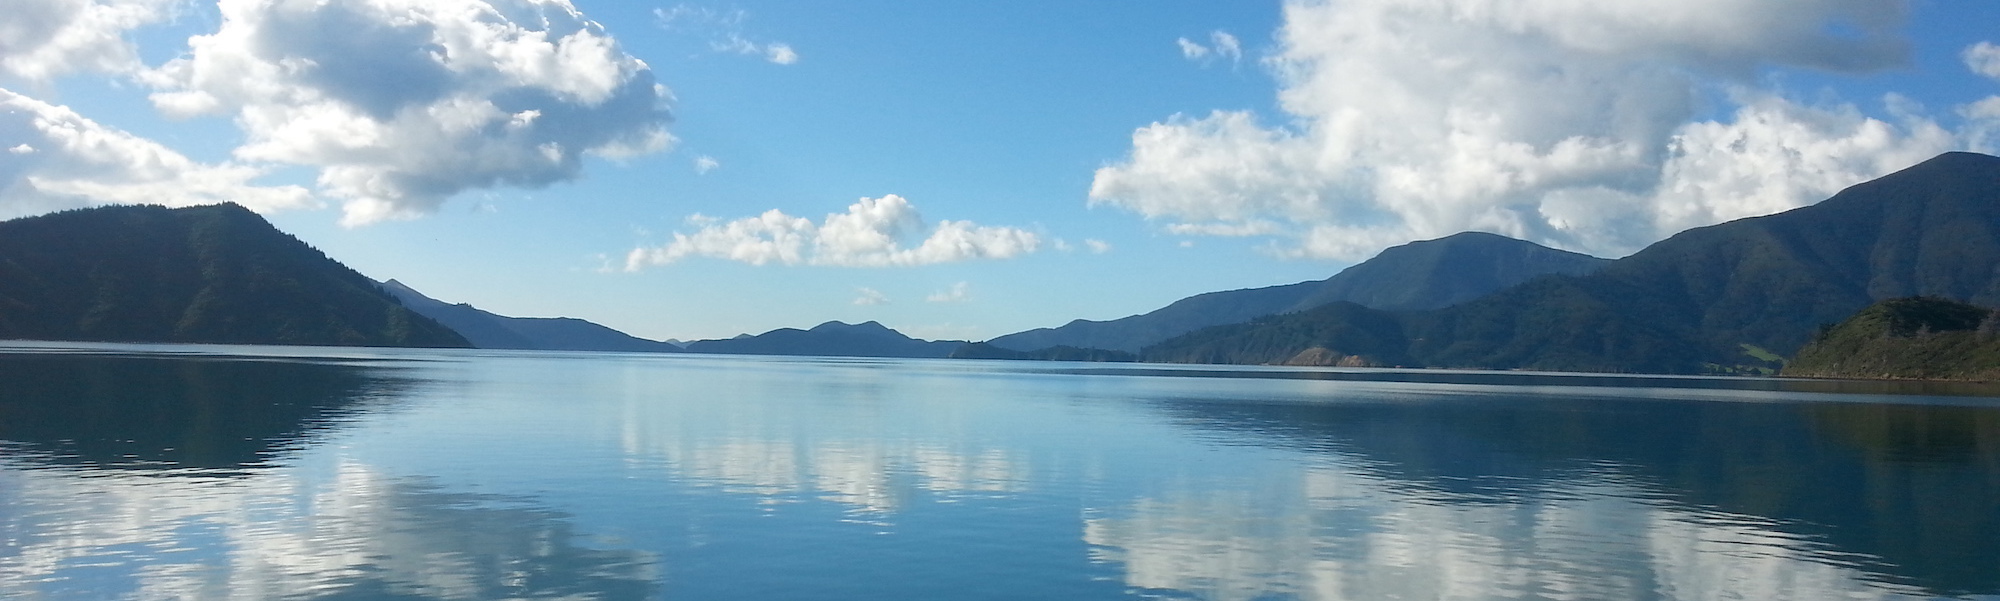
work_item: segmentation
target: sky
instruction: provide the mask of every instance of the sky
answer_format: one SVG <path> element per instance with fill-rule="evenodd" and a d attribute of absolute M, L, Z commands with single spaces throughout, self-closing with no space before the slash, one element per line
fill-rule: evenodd
<path fill-rule="evenodd" d="M 645 338 L 689 340 L 871 319 L 919 338 L 980 340 L 1026 329 L 1143 313 L 1196 293 L 1322 279 L 1389 246 L 1478 229 L 1614 259 L 1684 229 L 1808 205 L 1847 187 L 1955 149 L 1994 153 L 2000 145 L 2000 4 L 1986 0 L 1355 0 L 945 3 L 915 0 L 676 2 L 584 0 L 10 0 L 0 37 L 0 219 L 103 204 L 241 204 L 363 274 L 505 315 L 583 317 Z"/>

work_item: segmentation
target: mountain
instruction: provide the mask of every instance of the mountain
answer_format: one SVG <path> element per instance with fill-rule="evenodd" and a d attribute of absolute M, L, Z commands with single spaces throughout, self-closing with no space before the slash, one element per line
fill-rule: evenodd
<path fill-rule="evenodd" d="M 374 346 L 464 347 L 470 344 L 453 330 L 401 306 L 375 283 L 271 225 L 256 214 L 233 203 L 176 209 L 154 206 L 116 206 L 74 210 L 0 222 L 0 338 L 101 341 Z"/>
<path fill-rule="evenodd" d="M 413 311 L 436 320 L 461 334 L 477 348 L 633 352 L 683 352 L 679 345 L 638 338 L 599 324 L 576 318 L 530 318 L 502 316 L 478 309 L 468 304 L 451 304 L 431 298 L 391 278 L 380 286 Z"/>
<path fill-rule="evenodd" d="M 1136 362 L 1136 355 L 1129 352 L 1066 346 L 1058 346 L 1045 348 L 1034 351 L 1018 351 L 997 347 L 987 343 L 969 343 L 958 348 L 948 355 L 950 359 L 985 359 L 1097 362 Z"/>
<path fill-rule="evenodd" d="M 987 344 L 1019 352 L 1064 345 L 1135 352 L 1146 346 L 1205 327 L 1245 322 L 1268 315 L 1302 311 L 1342 301 L 1382 310 L 1426 310 L 1457 304 L 1547 274 L 1588 274 L 1610 262 L 1605 259 L 1544 247 L 1533 243 L 1483 232 L 1466 232 L 1438 239 L 1414 242 L 1390 248 L 1327 279 L 1279 286 L 1208 293 L 1186 298 L 1149 313 L 1108 321 L 1076 320 L 1057 328 L 1042 328 L 998 337 Z"/>
<path fill-rule="evenodd" d="M 1302 313 L 1191 335 L 1148 348 L 1142 359 L 1188 362 L 1214 352 L 1203 348 L 1226 339 L 1292 340 L 1288 343 L 1231 355 L 1238 362 L 1277 363 L 1317 346 L 1337 351 L 1351 346 L 1377 352 L 1374 342 L 1305 334 L 1381 326 L 1383 319 L 1398 325 L 1409 345 L 1396 356 L 1405 364 L 1434 366 L 1683 373 L 1769 369 L 1805 344 L 1820 324 L 1836 322 L 1876 301 L 1906 296 L 1933 296 L 1987 305 L 2000 299 L 2000 199 L 2000 158 L 1970 153 L 1948 153 L 1899 172 L 1851 187 L 1814 206 L 1685 231 L 1588 275 L 1541 277 L 1466 303 L 1429 311 Z"/>
<path fill-rule="evenodd" d="M 1811 377 L 1980 380 L 2000 380 L 2000 315 L 1989 309 L 1939 298 L 1915 297 L 1888 300 L 1873 304 L 1846 320 L 1822 331 L 1784 368 L 1783 375 Z"/>
<path fill-rule="evenodd" d="M 852 325 L 831 320 L 807 330 L 783 328 L 757 335 L 723 340 L 703 340 L 689 343 L 686 348 L 688 352 L 727 354 L 831 356 L 930 358 L 944 358 L 963 345 L 964 341 L 926 341 L 911 338 L 873 321 Z"/>

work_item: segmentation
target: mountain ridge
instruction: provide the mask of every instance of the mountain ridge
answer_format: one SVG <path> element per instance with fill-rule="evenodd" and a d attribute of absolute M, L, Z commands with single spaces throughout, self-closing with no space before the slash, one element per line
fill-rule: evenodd
<path fill-rule="evenodd" d="M 1351 328 L 1393 321 L 1411 343 L 1402 352 L 1410 362 L 1427 366 L 1681 373 L 1767 371 L 1778 366 L 1762 356 L 1791 354 L 1804 344 L 1818 324 L 1838 321 L 1876 300 L 1901 296 L 1931 295 L 1983 304 L 2000 299 L 2000 190 L 2000 158 L 1956 151 L 1842 191 L 1823 202 L 1785 212 L 1687 230 L 1584 276 L 1549 275 L 1461 304 L 1438 310 L 1317 315 L 1293 314 L 1257 323 L 1201 331 L 1146 349 L 1143 360 L 1190 361 L 1227 340 L 1287 340 L 1252 353 L 1236 352 L 1237 361 L 1277 363 L 1316 345 L 1339 351 L 1342 340 L 1314 339 L 1305 332 L 1335 330 L 1334 324 L 1313 324 L 1314 319 L 1347 320 Z"/>
<path fill-rule="evenodd" d="M 670 343 L 642 339 L 588 320 L 566 317 L 541 318 L 504 316 L 479 309 L 467 303 L 447 303 L 430 297 L 394 279 L 378 283 L 386 291 L 412 310 L 436 320 L 458 332 L 477 348 L 498 349 L 633 352 L 684 352 L 681 347 Z"/>
<path fill-rule="evenodd" d="M 1454 235 L 1393 246 L 1326 279 L 1266 287 L 1213 292 L 1190 296 L 1150 312 L 1107 321 L 1074 320 L 1058 328 L 1041 328 L 999 336 L 986 344 L 1016 352 L 1063 346 L 1131 352 L 1206 327 L 1244 322 L 1269 315 L 1300 312 L 1342 300 L 1385 310 L 1433 309 L 1463 302 L 1541 275 L 1590 273 L 1610 260 L 1541 246 L 1533 243 L 1484 232 L 1462 232 Z"/>
<path fill-rule="evenodd" d="M 238 205 L 226 203 L 173 209 L 156 205 L 121 205 L 72 210 L 0 222 L 0 338 L 129 342 L 464 347 L 470 343 L 446 326 L 407 309 L 368 279 Z"/>
<path fill-rule="evenodd" d="M 687 352 L 721 354 L 926 358 L 945 358 L 967 342 L 963 341 L 929 341 L 912 338 L 875 321 L 850 324 L 839 321 L 828 321 L 808 329 L 780 328 L 756 335 L 746 335 L 728 339 L 690 341 L 686 348 Z"/>

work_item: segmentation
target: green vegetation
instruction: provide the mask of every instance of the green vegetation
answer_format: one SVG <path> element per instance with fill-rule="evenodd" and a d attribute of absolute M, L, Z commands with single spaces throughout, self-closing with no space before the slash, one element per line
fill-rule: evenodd
<path fill-rule="evenodd" d="M 1017 351 L 999 347 L 986 343 L 971 343 L 958 347 L 947 358 L 960 359 L 988 359 L 1097 362 L 1131 362 L 1137 359 L 1136 355 L 1127 352 L 1092 348 L 1081 348 L 1070 346 L 1057 346 L 1031 351 Z"/>
<path fill-rule="evenodd" d="M 754 336 L 741 336 L 735 339 L 694 341 L 688 344 L 686 350 L 696 353 L 769 355 L 944 358 L 963 345 L 965 341 L 930 341 L 914 339 L 874 321 L 855 324 L 831 321 L 806 330 L 782 328 Z"/>
<path fill-rule="evenodd" d="M 1782 373 L 1793 376 L 1910 379 L 2000 380 L 2000 315 L 1985 308 L 1930 296 L 1888 300 L 1869 306 L 1843 322 L 1822 331 Z"/>
<path fill-rule="evenodd" d="M 1143 349 L 1146 361 L 1280 363 L 1316 347 L 1380 358 L 1381 363 L 1446 367 L 1669 373 L 1765 373 L 1783 366 L 1776 358 L 1801 348 L 1820 324 L 1839 320 L 1879 299 L 1926 295 L 1984 304 L 2000 303 L 2000 207 L 2000 158 L 1968 153 L 1949 153 L 1903 171 L 1853 187 L 1815 206 L 1686 231 L 1585 276 L 1547 275 L 1465 303 L 1431 311 L 1307 311 L 1191 333 Z"/>
<path fill-rule="evenodd" d="M 1582 275 L 1593 272 L 1609 262 L 1605 259 L 1548 248 L 1529 242 L 1481 232 L 1465 232 L 1443 238 L 1413 242 L 1388 249 L 1325 280 L 1270 287 L 1208 293 L 1186 298 L 1152 312 L 1109 321 L 1075 320 L 1061 327 L 1036 329 L 995 338 L 988 343 L 1018 352 L 1060 346 L 1132 351 L 1207 327 L 1240 323 L 1275 314 L 1300 312 L 1343 301 L 1381 310 L 1426 310 L 1455 305 L 1546 274 Z"/>
<path fill-rule="evenodd" d="M 119 206 L 77 210 L 0 222 L 0 338 L 54 340 L 263 344 L 466 347 L 465 338 L 432 320 L 405 309 L 369 279 L 275 228 L 251 211 L 232 204 L 177 209 L 154 206 Z"/>
<path fill-rule="evenodd" d="M 1348 364 L 1369 365 L 1421 365 L 1406 355 L 1409 344 L 1397 315 L 1348 302 L 1337 302 L 1304 312 L 1266 317 L 1244 324 L 1206 328 L 1145 349 L 1140 355 L 1143 360 L 1155 362 L 1263 364 L 1303 363 L 1308 364 L 1338 364 L 1345 360 Z"/>

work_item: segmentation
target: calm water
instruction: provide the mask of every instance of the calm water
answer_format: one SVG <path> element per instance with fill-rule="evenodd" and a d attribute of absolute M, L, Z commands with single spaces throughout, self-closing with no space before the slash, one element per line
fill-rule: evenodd
<path fill-rule="evenodd" d="M 970 362 L 9 343 L 0 346 L 0 598 L 9 599 L 1500 599 L 2000 599 L 2000 403 L 1984 388 L 1710 379 Z"/>

